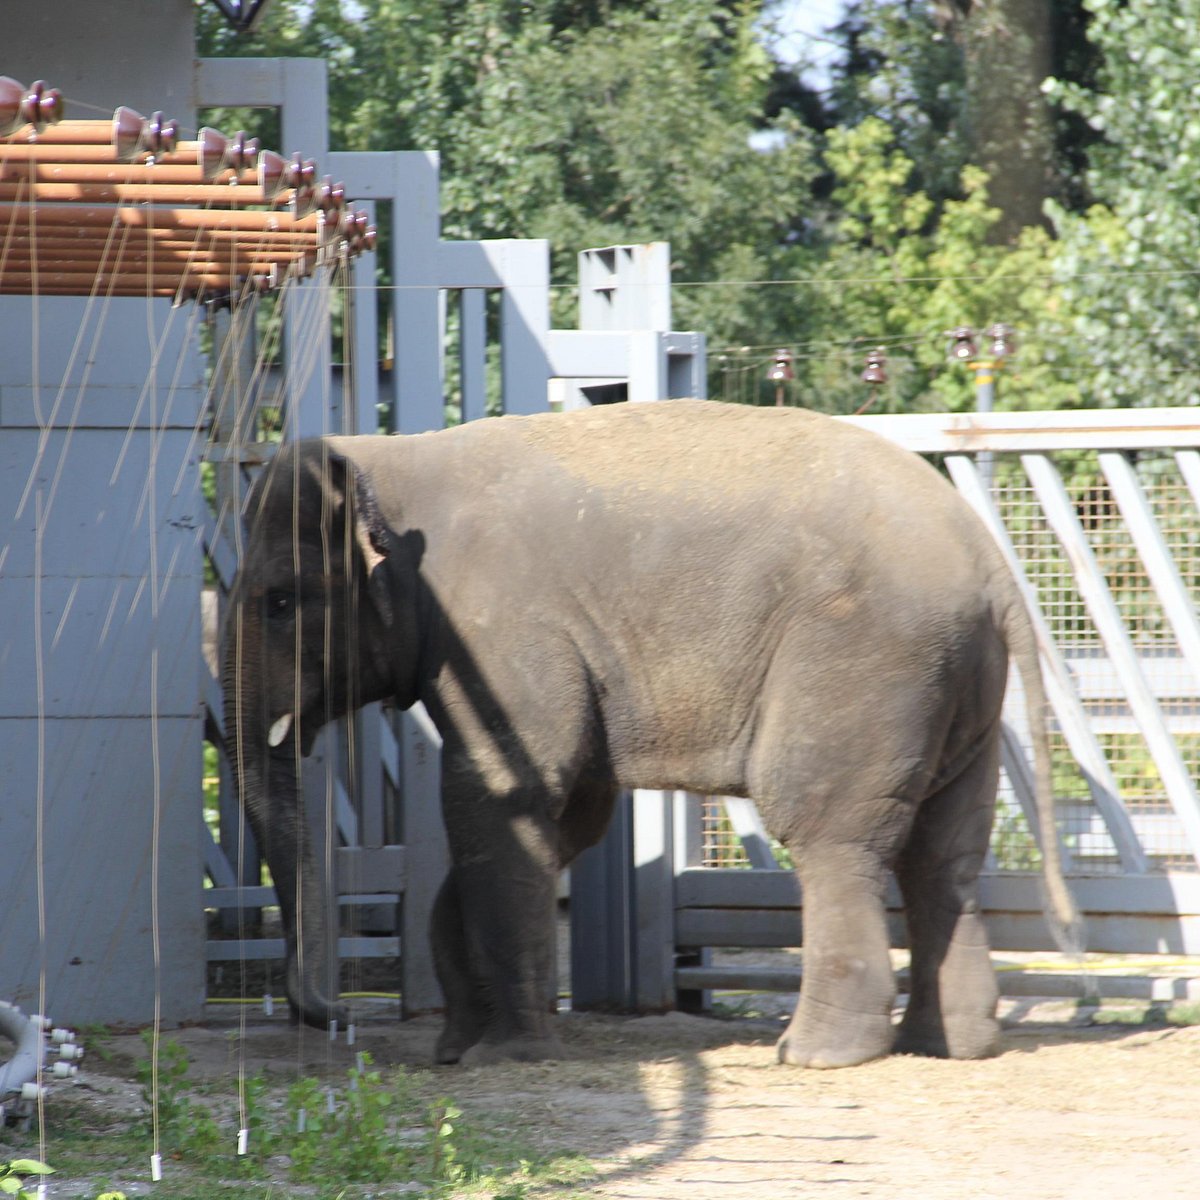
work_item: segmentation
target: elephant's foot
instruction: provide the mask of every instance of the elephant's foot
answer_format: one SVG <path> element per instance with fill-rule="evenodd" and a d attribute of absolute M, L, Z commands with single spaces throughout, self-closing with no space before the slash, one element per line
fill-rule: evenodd
<path fill-rule="evenodd" d="M 809 1028 L 807 1022 L 794 1020 L 777 1044 L 777 1060 L 782 1063 L 815 1069 L 832 1069 L 853 1066 L 885 1056 L 891 1052 L 895 1034 L 890 1018 L 886 1016 L 855 1014 L 837 1023 L 828 1022 Z"/>
<path fill-rule="evenodd" d="M 999 1023 L 994 1017 L 976 1014 L 925 1015 L 912 1011 L 911 1005 L 899 1028 L 895 1049 L 897 1053 L 966 1060 L 990 1057 L 999 1052 L 1001 1032 Z"/>
<path fill-rule="evenodd" d="M 460 1061 L 463 1066 L 474 1067 L 504 1062 L 531 1062 L 561 1060 L 568 1057 L 558 1038 L 551 1036 L 537 1037 L 525 1036 L 509 1038 L 503 1041 L 481 1040 L 462 1053 Z"/>
<path fill-rule="evenodd" d="M 434 1064 L 439 1065 L 452 1065 L 460 1062 L 463 1056 L 475 1042 L 455 1034 L 447 1030 L 442 1033 L 436 1044 L 434 1054 Z"/>

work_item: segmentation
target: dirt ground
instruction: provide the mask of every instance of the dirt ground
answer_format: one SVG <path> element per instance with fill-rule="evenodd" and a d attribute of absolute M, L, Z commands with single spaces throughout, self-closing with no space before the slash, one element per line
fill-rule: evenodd
<path fill-rule="evenodd" d="M 438 1070 L 436 1081 L 469 1115 L 483 1115 L 544 1150 L 582 1152 L 598 1164 L 594 1180 L 563 1192 L 635 1200 L 725 1200 L 732 1197 L 886 1197 L 890 1200 L 1074 1200 L 1152 1196 L 1159 1200 L 1194 1200 L 1200 1193 L 1200 1027 L 1172 1027 L 1152 1018 L 1139 1024 L 1092 1024 L 1068 1003 L 1027 1001 L 1003 1004 L 1004 1052 L 988 1061 L 962 1063 L 895 1057 L 844 1071 L 814 1072 L 775 1065 L 773 1048 L 782 1020 L 774 1012 L 751 1019 L 718 1019 L 677 1014 L 638 1018 L 563 1013 L 560 1031 L 572 1057 L 563 1063 Z M 239 1043 L 239 1017 L 228 1009 L 216 1009 L 209 1024 L 172 1033 L 190 1052 L 196 1077 L 235 1081 L 239 1067 L 296 1073 L 343 1073 L 358 1049 L 369 1049 L 378 1065 L 427 1066 L 438 1027 L 433 1018 L 399 1024 L 386 1003 L 359 1012 L 355 1047 L 291 1027 L 280 1013 L 268 1020 L 256 1009 Z M 74 1084 L 114 1101 L 121 1088 L 132 1099 L 137 1087 L 104 1074 L 122 1054 L 140 1051 L 140 1038 L 113 1039 L 110 1064 L 93 1061 Z"/>

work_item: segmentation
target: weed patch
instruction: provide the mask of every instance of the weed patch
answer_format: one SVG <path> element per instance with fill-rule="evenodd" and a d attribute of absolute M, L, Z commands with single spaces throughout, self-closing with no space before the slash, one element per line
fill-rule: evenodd
<path fill-rule="evenodd" d="M 157 1051 L 157 1079 L 149 1056 L 135 1067 L 144 1109 L 136 1114 L 109 1112 L 80 1097 L 62 1096 L 53 1109 L 52 1159 L 61 1195 L 88 1200 L 102 1193 L 113 1195 L 147 1181 L 152 1147 L 161 1146 L 163 1175 L 173 1200 L 227 1200 L 285 1194 L 356 1200 L 360 1197 L 417 1194 L 430 1197 L 470 1196 L 531 1200 L 544 1188 L 585 1177 L 592 1168 L 577 1156 L 542 1157 L 512 1143 L 511 1136 L 476 1125 L 453 1098 L 429 1094 L 427 1081 L 401 1068 L 382 1071 L 365 1051 L 335 1084 L 307 1076 L 288 1083 L 262 1073 L 244 1077 L 237 1095 L 191 1079 L 188 1053 L 172 1039 L 161 1039 Z"/>

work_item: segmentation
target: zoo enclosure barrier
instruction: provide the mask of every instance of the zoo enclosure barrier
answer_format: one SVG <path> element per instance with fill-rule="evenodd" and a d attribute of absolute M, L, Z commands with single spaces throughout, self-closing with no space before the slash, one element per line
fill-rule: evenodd
<path fill-rule="evenodd" d="M 1086 919 L 1088 951 L 1122 955 L 1200 955 L 1200 624 L 1200 420 L 1190 408 L 845 418 L 939 462 L 1002 547 L 1032 611 L 1049 701 L 1058 836 L 1071 889 Z M 655 1009 L 702 1004 L 709 989 L 796 990 L 800 971 L 716 964 L 713 949 L 801 947 L 803 904 L 799 885 L 749 799 L 641 791 L 625 801 L 605 842 L 586 854 L 572 873 L 572 963 L 575 1004 Z M 1002 779 L 991 848 L 980 883 L 982 909 L 994 951 L 1054 951 L 1043 917 L 1028 731 L 1019 679 L 1013 670 L 1005 706 Z M 1200 996 L 1195 980 L 1123 976 L 1119 972 L 1092 982 L 1111 995 Z M 1005 970 L 999 982 L 1005 993 L 1079 992 L 1080 982 Z M 899 893 L 892 883 L 887 901 L 893 947 L 905 946 Z M 986 478 L 975 455 L 991 456 Z"/>
<path fill-rule="evenodd" d="M 250 472 L 274 452 L 260 431 L 263 410 L 275 410 L 285 438 L 335 433 L 420 432 L 445 426 L 448 408 L 464 421 L 497 412 L 527 413 L 621 399 L 640 401 L 705 394 L 704 335 L 671 330 L 669 248 L 664 242 L 586 250 L 579 255 L 579 325 L 575 330 L 551 329 L 549 245 L 537 240 L 447 241 L 441 238 L 437 155 L 417 152 L 326 152 L 325 64 L 319 61 L 231 59 L 200 62 L 200 103 L 278 107 L 284 116 L 284 142 L 301 139 L 344 184 L 346 199 L 374 220 L 377 206 L 391 205 L 391 286 L 382 293 L 384 317 L 377 316 L 371 264 L 353 262 L 342 298 L 346 362 L 336 365 L 329 354 L 334 288 L 308 280 L 284 297 L 283 361 L 274 368 L 256 346 L 254 301 L 236 304 L 218 316 L 215 328 L 217 370 L 211 389 L 215 436 L 205 455 L 218 473 L 216 506 L 206 519 L 204 546 L 220 584 L 209 605 L 213 627 L 218 626 L 237 563 L 238 522 Z M 429 912 L 448 863 L 440 816 L 440 739 L 422 708 L 400 715 L 375 704 L 321 736 L 304 769 L 304 792 L 328 901 L 328 995 L 338 992 L 343 961 L 397 958 L 402 1010 L 407 1016 L 441 1006 L 427 934 Z M 220 912 L 219 928 L 206 944 L 213 963 L 282 959 L 283 938 L 258 935 L 261 909 L 274 903 L 273 889 L 262 884 L 259 858 L 237 805 L 227 762 L 219 761 L 219 824 L 207 837 L 205 909 Z M 213 746 L 221 745 L 222 704 L 211 638 L 204 679 L 206 718 Z M 391 362 L 375 371 L 382 321 L 390 336 Z"/>

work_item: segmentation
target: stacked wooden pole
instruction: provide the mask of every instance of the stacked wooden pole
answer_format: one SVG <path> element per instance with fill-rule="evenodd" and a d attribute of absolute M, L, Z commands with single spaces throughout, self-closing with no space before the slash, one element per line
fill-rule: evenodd
<path fill-rule="evenodd" d="M 240 133 L 231 137 L 205 127 L 193 141 L 179 140 L 177 124 L 158 113 L 148 119 L 127 108 L 118 108 L 111 120 L 62 120 L 62 96 L 39 81 L 29 88 L 0 75 L 0 294 L 164 296 L 213 300 L 247 290 L 265 291 L 373 247 L 375 235 L 364 214 L 346 209 L 342 185 L 317 177 L 316 164 L 297 155 L 287 160 Z"/>

